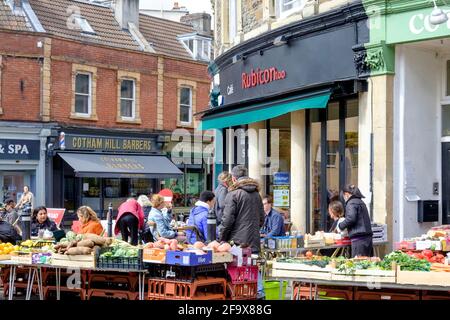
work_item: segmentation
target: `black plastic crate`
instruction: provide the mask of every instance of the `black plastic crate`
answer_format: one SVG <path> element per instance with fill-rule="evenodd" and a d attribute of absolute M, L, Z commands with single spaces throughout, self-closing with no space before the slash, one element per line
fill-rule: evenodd
<path fill-rule="evenodd" d="M 226 268 L 224 263 L 217 264 L 213 264 L 194 266 L 182 266 L 162 264 L 155 264 L 149 263 L 145 265 L 148 272 L 148 278 L 165 279 L 171 280 L 171 279 L 183 282 L 192 282 L 201 276 L 226 277 Z"/>
<path fill-rule="evenodd" d="M 110 248 L 102 248 L 96 252 L 97 257 L 96 259 L 98 269 L 113 269 L 136 270 L 145 270 L 144 265 L 142 255 L 143 257 L 143 250 L 141 249 L 138 250 L 138 257 L 101 257 L 101 253 L 102 254 L 111 250 Z"/>

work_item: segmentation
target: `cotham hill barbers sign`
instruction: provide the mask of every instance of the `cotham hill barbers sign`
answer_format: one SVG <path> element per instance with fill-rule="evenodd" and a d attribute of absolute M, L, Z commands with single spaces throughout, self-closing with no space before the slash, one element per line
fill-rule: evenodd
<path fill-rule="evenodd" d="M 40 147 L 40 141 L 36 140 L 24 140 L 4 139 L 0 139 L 0 159 L 5 160 L 39 160 L 40 158 L 39 145 Z"/>
<path fill-rule="evenodd" d="M 77 135 L 65 134 L 65 150 L 86 150 L 109 151 L 134 152 L 141 152 L 143 153 L 152 151 L 152 139 L 136 138 L 127 138 L 105 137 L 94 136 L 92 137 Z"/>

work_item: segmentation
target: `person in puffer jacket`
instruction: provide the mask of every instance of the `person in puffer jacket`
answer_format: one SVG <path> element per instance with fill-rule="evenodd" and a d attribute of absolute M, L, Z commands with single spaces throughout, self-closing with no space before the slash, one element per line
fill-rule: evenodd
<path fill-rule="evenodd" d="M 207 217 L 209 212 L 214 206 L 215 200 L 215 196 L 213 192 L 209 191 L 203 191 L 200 195 L 199 201 L 196 202 L 194 208 L 192 208 L 190 213 L 188 222 L 188 226 L 195 226 L 198 232 L 199 238 L 197 237 L 197 233 L 193 230 L 187 230 L 186 233 L 187 239 L 190 244 L 193 244 L 197 241 L 205 242 L 208 238 Z"/>
<path fill-rule="evenodd" d="M 373 254 L 372 229 L 370 217 L 366 206 L 362 199 L 364 197 L 356 186 L 350 184 L 343 187 L 344 198 L 346 202 L 345 207 L 345 220 L 337 224 L 338 230 L 348 230 L 348 234 L 351 240 L 351 245 L 352 257 L 360 256 L 371 257 Z"/>

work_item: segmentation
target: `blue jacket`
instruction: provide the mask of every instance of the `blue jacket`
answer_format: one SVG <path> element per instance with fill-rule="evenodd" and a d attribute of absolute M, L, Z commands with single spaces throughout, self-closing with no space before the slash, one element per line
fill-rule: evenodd
<path fill-rule="evenodd" d="M 195 232 L 191 230 L 187 230 L 186 233 L 187 240 L 190 244 L 194 244 L 197 241 L 205 242 L 207 238 L 207 218 L 209 210 L 209 206 L 205 203 L 201 201 L 197 201 L 194 208 L 192 208 L 190 213 L 188 222 L 188 226 L 196 226 L 199 232 L 203 237 L 203 239 L 199 239 L 197 240 L 197 236 Z"/>
<path fill-rule="evenodd" d="M 176 233 L 170 226 L 170 224 L 164 216 L 162 212 L 156 208 L 152 208 L 150 212 L 148 217 L 148 221 L 152 221 L 156 223 L 156 229 L 155 227 L 151 227 L 151 231 L 153 235 L 155 241 L 157 241 L 157 237 L 162 237 L 166 238 L 171 239 L 175 238 L 177 234 Z"/>
<path fill-rule="evenodd" d="M 262 233 L 266 234 L 266 237 L 269 238 L 279 236 L 283 236 L 285 235 L 284 230 L 284 218 L 281 216 L 282 215 L 272 208 L 268 215 L 266 215 L 264 225 L 262 229 Z"/>

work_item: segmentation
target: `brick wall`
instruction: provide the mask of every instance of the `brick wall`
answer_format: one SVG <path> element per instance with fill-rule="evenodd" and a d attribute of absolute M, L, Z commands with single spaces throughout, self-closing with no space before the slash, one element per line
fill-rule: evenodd
<path fill-rule="evenodd" d="M 157 98 L 157 56 L 118 49 L 94 46 L 58 38 L 52 38 L 51 47 L 51 58 L 50 121 L 59 123 L 63 125 L 76 125 L 103 128 L 128 128 L 148 131 L 156 129 Z M 0 54 L 7 52 L 26 55 L 31 58 L 21 58 L 9 56 L 3 57 L 2 88 L 2 100 L 0 104 L 3 110 L 0 120 L 21 120 L 40 121 L 41 95 L 41 66 L 38 56 L 43 57 L 44 53 L 43 48 L 37 48 L 36 41 L 44 41 L 44 38 L 24 34 L 0 33 Z M 177 83 L 178 79 L 197 81 L 197 112 L 208 105 L 210 85 L 206 65 L 173 59 L 165 57 L 164 63 L 164 88 L 164 113 L 163 130 L 174 130 L 177 125 L 177 111 L 178 103 Z M 71 119 L 71 112 L 73 95 L 72 88 L 72 68 L 73 64 L 97 67 L 96 82 L 96 103 L 97 121 Z M 140 112 L 141 124 L 117 123 L 117 87 L 118 83 L 117 74 L 118 70 L 136 72 L 140 74 Z M 24 91 L 20 92 L 20 80 L 24 80 Z"/>

